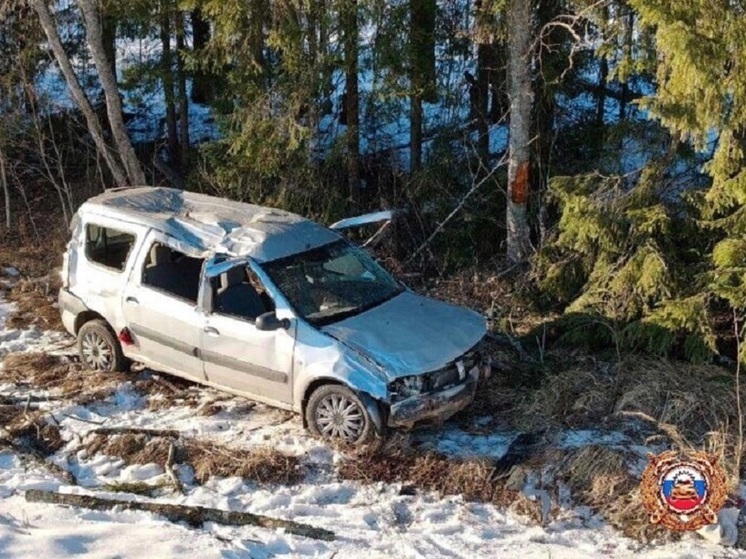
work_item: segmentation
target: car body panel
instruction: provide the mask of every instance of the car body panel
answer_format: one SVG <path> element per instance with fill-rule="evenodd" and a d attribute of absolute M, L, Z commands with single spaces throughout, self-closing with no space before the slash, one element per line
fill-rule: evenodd
<path fill-rule="evenodd" d="M 406 290 L 397 296 L 370 310 L 337 323 L 323 327 L 323 331 L 353 348 L 369 356 L 385 370 L 390 380 L 401 377 L 436 370 L 455 360 L 480 341 L 486 331 L 485 319 L 478 313 L 440 301 L 421 296 Z"/>

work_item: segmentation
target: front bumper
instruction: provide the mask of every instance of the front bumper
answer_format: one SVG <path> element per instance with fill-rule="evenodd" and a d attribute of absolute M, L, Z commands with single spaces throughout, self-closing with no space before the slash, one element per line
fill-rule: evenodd
<path fill-rule="evenodd" d="M 480 375 L 489 376 L 489 365 L 482 367 L 480 372 L 480 366 L 474 366 L 469 372 L 466 379 L 463 383 L 447 388 L 441 391 L 412 396 L 390 406 L 389 414 L 387 423 L 389 427 L 398 427 L 411 428 L 417 422 L 429 420 L 443 421 L 465 408 L 473 401 Z"/>

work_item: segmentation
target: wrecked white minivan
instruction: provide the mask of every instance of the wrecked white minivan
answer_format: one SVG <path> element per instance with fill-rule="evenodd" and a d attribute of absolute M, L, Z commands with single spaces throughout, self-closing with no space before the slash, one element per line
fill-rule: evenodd
<path fill-rule="evenodd" d="M 77 337 L 81 360 L 90 370 L 123 371 L 130 359 L 159 370 L 302 414 L 304 423 L 316 435 L 362 444 L 384 434 L 388 427 L 410 427 L 422 420 L 443 420 L 471 403 L 480 377 L 490 372 L 478 349 L 486 331 L 485 319 L 475 312 L 415 294 L 391 276 L 366 253 L 335 231 L 291 213 L 173 189 L 145 187 L 110 190 L 85 202 L 72 222 L 72 236 L 65 256 L 59 302 L 64 326 Z M 391 216 L 381 213 L 368 218 L 345 220 L 334 225 L 344 227 Z"/>

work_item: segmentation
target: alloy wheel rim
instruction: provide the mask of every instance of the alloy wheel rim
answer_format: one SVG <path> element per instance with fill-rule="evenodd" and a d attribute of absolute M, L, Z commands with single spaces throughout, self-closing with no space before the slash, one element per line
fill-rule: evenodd
<path fill-rule="evenodd" d="M 328 438 L 339 438 L 351 442 L 358 440 L 364 431 L 365 423 L 363 414 L 358 404 L 343 395 L 331 394 L 322 400 L 317 407 L 315 414 L 316 423 L 321 434 Z"/>
<path fill-rule="evenodd" d="M 99 371 L 109 371 L 113 360 L 113 349 L 107 341 L 101 336 L 95 332 L 87 332 L 84 336 L 82 342 L 82 352 L 85 362 L 91 369 Z"/>

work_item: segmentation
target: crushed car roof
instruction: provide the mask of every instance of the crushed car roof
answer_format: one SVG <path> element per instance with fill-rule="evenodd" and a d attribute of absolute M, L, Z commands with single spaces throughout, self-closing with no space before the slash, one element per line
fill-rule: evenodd
<path fill-rule="evenodd" d="M 139 187 L 110 190 L 90 199 L 80 208 L 82 212 L 93 213 L 147 226 L 161 231 L 203 255 L 219 253 L 235 256 L 249 256 L 260 262 L 264 262 L 284 257 L 338 240 L 340 235 L 319 224 L 295 214 L 281 210 L 228 200 L 197 193 L 162 187 Z"/>

